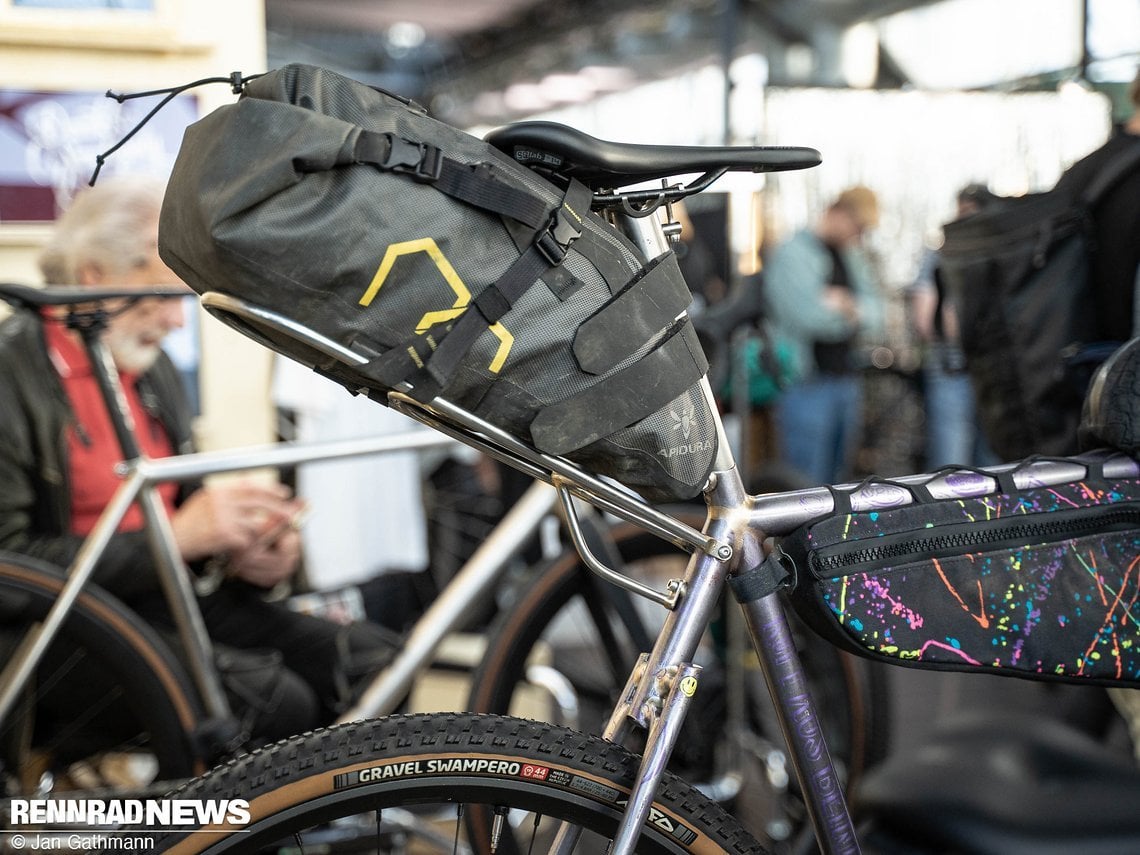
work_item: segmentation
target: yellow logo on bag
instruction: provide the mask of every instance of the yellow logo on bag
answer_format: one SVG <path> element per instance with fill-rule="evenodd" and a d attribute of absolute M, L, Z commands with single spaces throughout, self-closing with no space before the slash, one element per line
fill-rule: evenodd
<path fill-rule="evenodd" d="M 397 258 L 420 252 L 425 253 L 434 264 L 456 296 L 450 308 L 426 312 L 416 325 L 415 332 L 422 335 L 434 325 L 452 321 L 464 313 L 471 301 L 471 293 L 458 274 L 431 237 L 390 244 L 370 284 L 358 303 L 366 307 L 370 305 L 391 272 Z M 488 328 L 500 341 L 500 345 L 488 368 L 493 373 L 499 373 L 515 339 L 501 323 L 496 322 Z"/>

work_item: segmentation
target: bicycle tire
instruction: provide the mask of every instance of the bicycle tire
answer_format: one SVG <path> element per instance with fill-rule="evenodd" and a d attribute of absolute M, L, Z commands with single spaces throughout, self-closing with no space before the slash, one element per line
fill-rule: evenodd
<path fill-rule="evenodd" d="M 202 772 L 206 765 L 198 756 L 195 734 L 203 716 L 194 688 L 180 663 L 153 630 L 117 599 L 92 584 L 81 590 L 69 615 L 7 721 L 0 723 L 0 739 L 6 747 L 7 777 L 17 782 L 30 771 L 24 764 L 34 755 L 37 767 L 57 773 L 76 760 L 107 751 L 124 752 L 144 750 L 155 758 L 159 780 L 185 779 Z M 10 641 L 23 637 L 28 627 L 46 617 L 66 582 L 66 574 L 52 565 L 6 554 L 0 561 L 0 626 L 9 632 Z M 77 689 L 79 683 L 93 693 L 83 705 L 47 713 L 39 704 L 56 685 Z M 16 790 L 27 789 L 16 782 Z"/>
<path fill-rule="evenodd" d="M 384 811 L 411 807 L 425 817 L 428 805 L 486 804 L 573 822 L 605 840 L 614 833 L 639 760 L 619 745 L 554 725 L 510 717 L 449 713 L 397 716 L 340 725 L 289 739 L 236 758 L 171 793 L 169 798 L 197 800 L 243 799 L 249 803 L 249 824 L 180 829 L 158 838 L 154 849 L 176 855 L 262 852 L 275 841 L 294 840 L 305 845 L 303 829 L 315 826 L 318 836 L 340 817 L 376 816 L 377 835 L 383 834 Z M 638 845 L 638 853 L 758 853 L 763 851 L 747 832 L 721 809 L 672 775 L 665 776 Z M 507 840 L 525 852 L 531 849 L 521 837 L 547 831 L 526 823 L 506 822 L 498 852 Z M 464 834 L 457 811 L 446 843 Z M 488 841 L 465 841 L 477 854 L 491 852 Z"/>
<path fill-rule="evenodd" d="M 890 723 L 887 675 L 872 664 L 835 648 L 809 630 L 789 610 L 789 617 L 813 694 L 822 717 L 829 747 L 850 796 L 864 771 L 886 756 Z M 576 602 L 595 596 L 601 585 L 612 589 L 588 570 L 573 549 L 557 557 L 528 587 L 511 608 L 504 611 L 490 629 L 484 657 L 473 676 L 468 708 L 474 712 L 529 714 L 514 704 L 520 687 L 526 683 L 527 663 L 561 616 Z M 709 768 L 708 750 L 701 752 L 699 744 L 709 742 L 707 734 L 723 733 L 716 719 L 715 682 L 706 679 L 702 674 L 702 705 L 695 705 L 689 716 L 703 716 L 679 739 L 672 767 L 689 781 L 701 780 L 700 770 Z M 616 632 L 610 630 L 605 661 L 575 648 L 569 666 L 589 683 L 600 674 L 610 673 L 605 697 L 593 699 L 597 709 L 609 712 L 639 650 L 628 651 L 622 664 L 605 664 L 614 654 Z M 628 568 L 670 554 L 682 554 L 675 547 L 631 524 L 618 524 L 611 530 L 613 544 Z M 771 825 L 772 836 L 763 841 L 769 846 L 809 833 L 806 815 L 794 792 L 794 781 L 789 782 L 792 801 L 786 808 L 785 825 Z M 773 710 L 769 709 L 754 722 L 769 743 L 784 747 Z M 579 610 L 577 616 L 595 621 L 588 630 L 575 627 L 586 635 L 598 633 L 598 605 Z M 593 683 L 580 690 L 588 703 L 599 690 Z M 767 823 L 758 821 L 751 831 L 762 838 Z M 579 723 L 582 730 L 590 730 L 602 723 L 594 720 Z M 765 706 L 767 702 L 767 689 L 760 687 Z M 741 815 L 751 810 L 740 804 Z M 691 524 L 700 525 L 700 520 L 686 519 Z"/>

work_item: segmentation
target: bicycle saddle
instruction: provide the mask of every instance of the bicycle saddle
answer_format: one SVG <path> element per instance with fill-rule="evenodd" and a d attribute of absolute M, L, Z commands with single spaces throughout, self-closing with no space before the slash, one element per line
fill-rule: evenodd
<path fill-rule="evenodd" d="M 9 283 L 0 283 L 0 299 L 14 306 L 32 309 L 48 306 L 70 305 L 95 302 L 103 300 L 124 298 L 139 299 L 146 297 L 184 297 L 193 294 L 188 288 L 176 286 L 141 289 L 137 288 L 102 288 L 68 285 L 39 287 Z"/>
<path fill-rule="evenodd" d="M 745 147 L 653 145 L 620 143 L 601 140 L 573 128 L 553 122 L 531 121 L 507 125 L 490 132 L 484 137 L 486 141 L 526 166 L 553 171 L 576 178 L 586 184 L 617 187 L 633 183 L 684 174 L 723 171 L 767 172 L 795 170 L 813 167 L 821 163 L 820 153 L 810 147 Z"/>
<path fill-rule="evenodd" d="M 876 834 L 913 842 L 922 852 L 1001 852 L 1007 855 L 1102 855 L 1140 851 L 1140 770 L 1130 756 L 1120 756 L 1077 729 L 1044 716 L 1027 714 L 998 718 L 985 712 L 969 712 L 946 720 L 922 747 L 904 757 L 892 757 L 865 776 L 854 799 L 860 820 L 869 819 Z"/>

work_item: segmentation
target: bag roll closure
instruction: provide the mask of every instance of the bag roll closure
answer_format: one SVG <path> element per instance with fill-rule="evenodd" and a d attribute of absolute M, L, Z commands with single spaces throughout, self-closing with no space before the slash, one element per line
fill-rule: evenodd
<path fill-rule="evenodd" d="M 496 179 L 491 164 L 464 165 L 444 156 L 436 145 L 404 139 L 392 133 L 380 133 L 358 128 L 353 151 L 353 162 L 408 176 L 418 182 L 428 184 L 452 197 L 486 211 L 515 219 L 533 229 L 538 229 L 546 217 L 547 205 L 541 198 Z"/>

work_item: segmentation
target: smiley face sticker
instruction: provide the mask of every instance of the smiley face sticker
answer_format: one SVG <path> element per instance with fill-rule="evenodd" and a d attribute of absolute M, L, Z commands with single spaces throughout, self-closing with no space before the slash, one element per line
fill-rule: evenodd
<path fill-rule="evenodd" d="M 693 697 L 696 691 L 698 682 L 696 677 L 688 676 L 682 679 L 679 685 L 681 692 L 687 697 Z"/>

